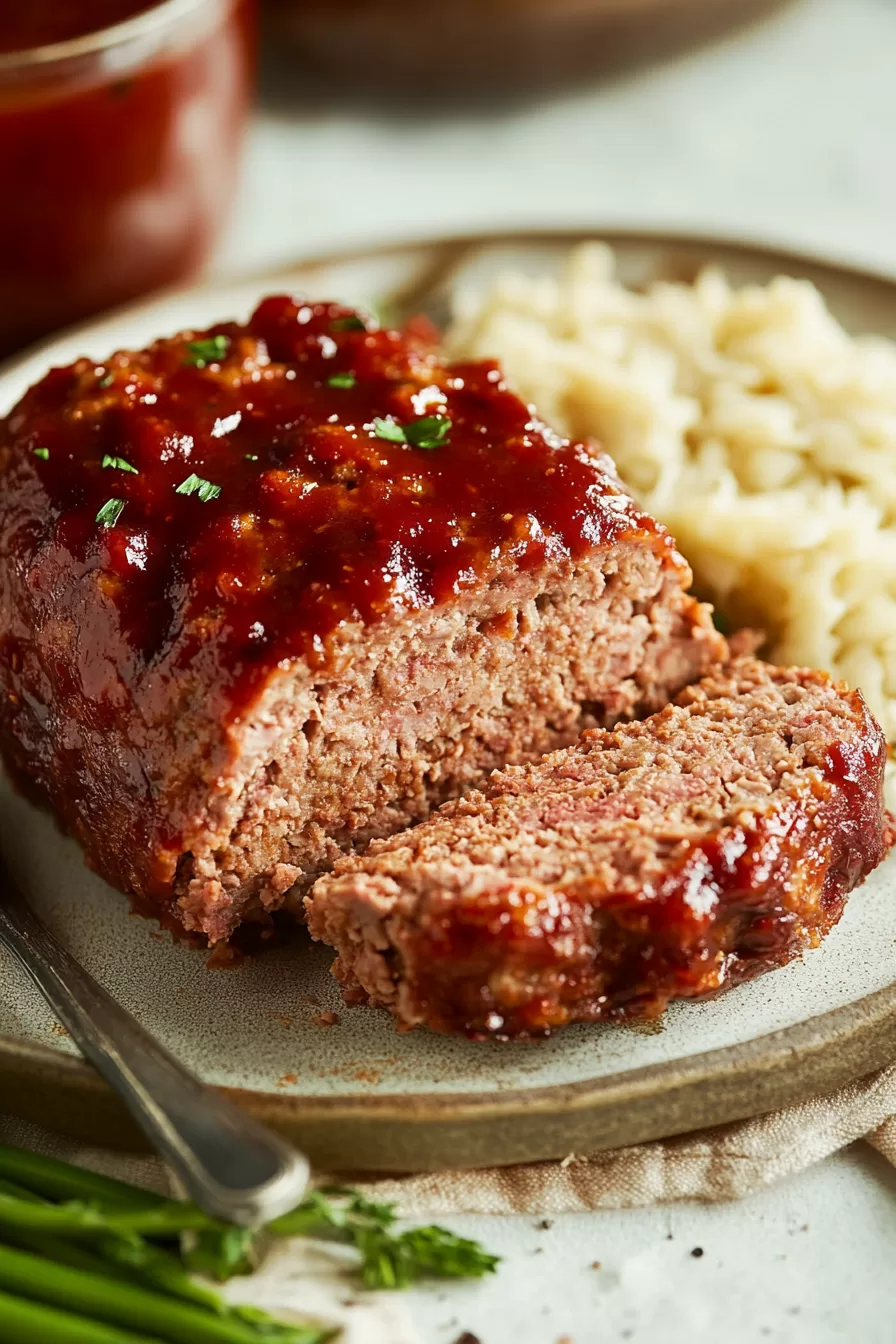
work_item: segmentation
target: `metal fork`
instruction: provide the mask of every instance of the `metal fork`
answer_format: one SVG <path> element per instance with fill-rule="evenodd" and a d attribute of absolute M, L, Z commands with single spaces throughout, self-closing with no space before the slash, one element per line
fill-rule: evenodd
<path fill-rule="evenodd" d="M 226 1100 L 222 1094 L 200 1082 L 110 997 L 35 916 L 5 865 L 0 864 L 0 940 L 13 952 L 85 1056 L 120 1097 L 154 1148 L 166 1160 L 188 1197 L 211 1216 L 247 1227 L 268 1222 L 297 1206 L 309 1180 L 309 1163 L 292 1146 Z"/>

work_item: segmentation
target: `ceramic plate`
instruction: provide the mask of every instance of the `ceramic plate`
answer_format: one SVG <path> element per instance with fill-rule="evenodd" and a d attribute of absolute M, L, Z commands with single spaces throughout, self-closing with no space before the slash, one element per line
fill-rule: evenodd
<path fill-rule="evenodd" d="M 424 1032 L 400 1036 L 383 1013 L 343 1005 L 328 972 L 331 953 L 305 939 L 227 971 L 210 969 L 202 952 L 170 942 L 152 923 L 130 915 L 127 901 L 84 868 L 78 848 L 56 832 L 50 820 L 4 789 L 0 797 L 0 837 L 7 856 L 46 922 L 102 982 L 186 1063 L 302 1144 L 319 1166 L 332 1170 L 416 1170 L 535 1160 L 620 1145 L 745 1117 L 839 1085 L 896 1057 L 896 857 L 853 894 L 846 915 L 822 947 L 798 963 L 707 1003 L 675 1005 L 655 1031 L 593 1026 L 572 1029 L 548 1041 L 508 1045 L 443 1039 Z M 424 243 L 314 262 L 233 285 L 176 293 L 60 338 L 0 373 L 0 413 L 47 367 L 86 352 L 95 357 L 188 326 L 247 314 L 257 296 L 285 287 L 401 313 L 424 310 L 444 321 L 453 289 L 511 267 L 537 272 L 558 267 L 579 235 L 557 233 Z M 0 949 L 0 1107 L 80 1137 L 128 1146 L 140 1141 L 120 1106 L 84 1063 L 14 961 Z M 658 275 L 688 278 L 708 259 L 722 263 L 735 281 L 765 281 L 781 271 L 813 278 L 847 327 L 896 336 L 896 283 L 793 256 L 709 241 L 604 234 L 618 248 L 623 279 L 636 284 Z"/>

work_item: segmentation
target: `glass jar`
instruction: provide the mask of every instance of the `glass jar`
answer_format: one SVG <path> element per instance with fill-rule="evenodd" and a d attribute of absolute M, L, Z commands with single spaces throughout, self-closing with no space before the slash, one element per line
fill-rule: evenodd
<path fill-rule="evenodd" d="M 184 280 L 201 267 L 224 219 L 231 197 L 250 88 L 254 7 L 250 0 L 171 0 L 142 6 L 124 1 L 118 11 L 132 15 L 112 26 L 22 50 L 4 50 L 0 31 L 0 357 L 52 330 L 165 285 Z M 108 18 L 109 0 L 95 10 Z M 79 18 L 91 13 L 89 2 L 79 9 Z M 59 0 L 60 13 L 71 9 L 66 0 Z"/>

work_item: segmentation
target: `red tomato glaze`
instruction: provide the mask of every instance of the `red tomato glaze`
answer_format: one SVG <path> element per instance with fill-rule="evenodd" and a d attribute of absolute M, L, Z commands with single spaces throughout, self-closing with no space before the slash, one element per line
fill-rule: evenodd
<path fill-rule="evenodd" d="M 214 647 L 222 696 L 240 704 L 280 659 L 299 655 L 320 666 L 327 661 L 328 639 L 343 622 L 374 622 L 395 609 L 416 609 L 442 602 L 481 580 L 499 558 L 513 555 L 521 568 L 584 552 L 638 528 L 652 534 L 657 549 L 674 554 L 670 539 L 638 511 L 586 449 L 554 437 L 504 385 L 493 363 L 446 365 L 395 331 L 369 329 L 346 308 L 276 297 L 263 301 L 247 325 L 223 324 L 202 335 L 159 341 L 143 353 L 119 354 L 100 366 L 86 359 L 48 374 L 11 413 L 6 426 L 7 484 L 30 502 L 30 523 L 74 573 L 102 569 L 104 592 L 118 607 L 116 621 L 142 668 L 160 656 L 171 671 Z"/>

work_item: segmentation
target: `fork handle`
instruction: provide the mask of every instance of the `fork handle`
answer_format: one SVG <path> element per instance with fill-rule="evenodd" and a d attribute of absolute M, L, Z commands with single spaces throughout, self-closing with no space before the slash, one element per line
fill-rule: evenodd
<path fill-rule="evenodd" d="M 193 1076 L 94 980 L 33 914 L 8 871 L 0 866 L 0 937 L 21 963 L 82 1052 L 122 1100 L 150 1142 L 170 1166 L 189 1198 L 210 1215 L 245 1227 L 268 1222 L 297 1206 L 307 1185 L 310 1171 L 306 1159 L 287 1143 Z"/>

